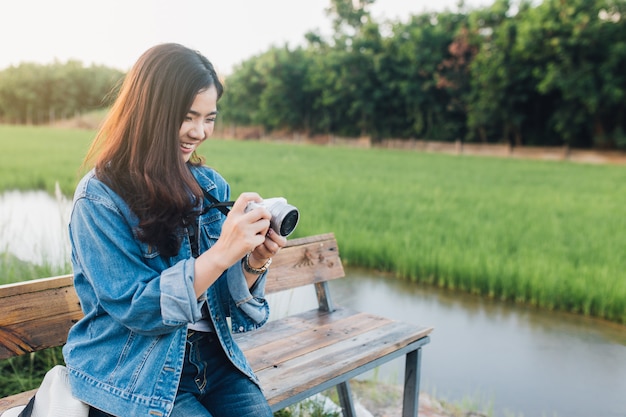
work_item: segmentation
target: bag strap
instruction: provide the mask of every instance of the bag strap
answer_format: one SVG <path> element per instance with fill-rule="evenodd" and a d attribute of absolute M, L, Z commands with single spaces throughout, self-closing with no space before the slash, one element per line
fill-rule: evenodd
<path fill-rule="evenodd" d="M 35 400 L 35 396 L 33 396 L 29 401 L 25 408 L 21 411 L 18 417 L 31 417 L 32 415 Z"/>

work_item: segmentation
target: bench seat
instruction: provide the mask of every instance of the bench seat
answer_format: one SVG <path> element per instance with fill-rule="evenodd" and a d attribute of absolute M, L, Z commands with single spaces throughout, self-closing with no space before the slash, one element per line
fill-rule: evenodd
<path fill-rule="evenodd" d="M 383 363 L 416 350 L 427 343 L 431 328 L 411 325 L 364 313 L 338 307 L 333 313 L 313 310 L 268 323 L 258 330 L 236 336 L 236 340 L 244 351 L 261 382 L 265 394 L 274 412 L 346 381 Z"/>

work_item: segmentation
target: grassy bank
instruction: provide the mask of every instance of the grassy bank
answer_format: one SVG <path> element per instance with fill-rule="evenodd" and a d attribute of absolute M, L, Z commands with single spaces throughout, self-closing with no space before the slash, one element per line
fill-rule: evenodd
<path fill-rule="evenodd" d="M 253 190 L 266 197 L 284 196 L 301 210 L 302 218 L 295 235 L 334 231 L 338 239 L 344 260 L 349 264 L 390 271 L 406 279 L 551 309 L 558 309 L 592 315 L 626 324 L 626 263 L 623 209 L 626 205 L 626 167 L 444 155 L 390 150 L 336 148 L 211 140 L 200 148 L 209 164 L 219 170 L 231 183 L 233 194 Z M 85 131 L 0 126 L 0 188 L 52 189 L 56 179 L 68 195 L 77 180 L 76 173 L 93 132 Z"/>
<path fill-rule="evenodd" d="M 71 195 L 76 181 L 77 172 L 93 136 L 93 132 L 75 129 L 58 129 L 42 127 L 8 126 L 0 124 L 0 190 L 14 189 L 23 190 L 39 189 L 54 192 L 55 182 L 58 181 L 64 194 Z"/>

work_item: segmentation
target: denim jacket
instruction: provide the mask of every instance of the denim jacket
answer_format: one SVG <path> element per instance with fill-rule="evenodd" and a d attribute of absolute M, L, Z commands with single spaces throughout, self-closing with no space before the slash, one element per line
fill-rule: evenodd
<path fill-rule="evenodd" d="M 240 262 L 230 266 L 199 300 L 194 293 L 194 262 L 187 230 L 183 228 L 178 232 L 182 243 L 177 257 L 163 258 L 153 247 L 137 240 L 138 220 L 120 197 L 96 177 L 93 170 L 81 180 L 76 190 L 69 227 L 75 287 L 85 316 L 71 328 L 63 352 L 74 396 L 108 413 L 121 416 L 169 416 L 177 391 L 185 353 L 187 326 L 201 319 L 203 302 L 207 301 L 211 318 L 223 349 L 232 363 L 258 384 L 256 377 L 242 352 L 231 336 L 227 316 L 233 332 L 249 331 L 261 326 L 268 320 L 269 308 L 264 296 L 265 274 L 260 276 L 253 288 L 248 289 Z M 212 246 L 219 236 L 225 216 L 213 208 L 199 217 L 199 253 L 204 252 Z M 230 187 L 219 174 L 207 167 L 191 167 L 192 172 L 201 187 L 221 201 L 230 199 Z"/>

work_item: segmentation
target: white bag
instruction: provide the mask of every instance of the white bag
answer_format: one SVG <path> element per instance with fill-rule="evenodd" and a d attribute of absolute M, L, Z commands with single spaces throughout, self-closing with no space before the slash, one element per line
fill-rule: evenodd
<path fill-rule="evenodd" d="M 12 408 L 4 412 L 0 417 L 88 417 L 90 407 L 72 396 L 67 370 L 65 366 L 57 365 L 46 373 L 41 385 L 36 394 L 29 402 L 26 406 L 20 406 Z"/>

